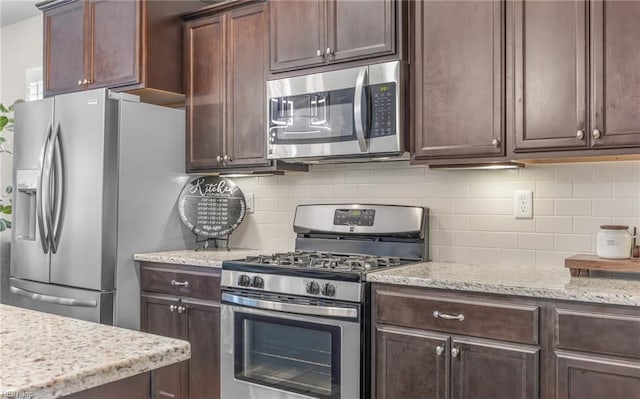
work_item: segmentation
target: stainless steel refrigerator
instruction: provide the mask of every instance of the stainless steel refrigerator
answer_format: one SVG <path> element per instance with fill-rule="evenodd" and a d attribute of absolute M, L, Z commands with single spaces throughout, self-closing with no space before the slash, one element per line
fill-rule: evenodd
<path fill-rule="evenodd" d="M 62 95 L 17 105 L 15 110 L 13 223 L 9 291 L 3 294 L 3 302 L 36 310 L 135 329 L 139 329 L 139 273 L 133 261 L 133 253 L 185 248 L 192 236 L 180 221 L 176 208 L 178 196 L 187 179 L 184 174 L 185 154 L 184 111 L 142 103 L 134 96 L 101 89 Z"/>

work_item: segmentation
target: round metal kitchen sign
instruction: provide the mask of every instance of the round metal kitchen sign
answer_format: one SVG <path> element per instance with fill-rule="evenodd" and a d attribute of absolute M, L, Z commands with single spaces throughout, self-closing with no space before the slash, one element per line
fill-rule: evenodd
<path fill-rule="evenodd" d="M 225 178 L 210 176 L 201 176 L 193 179 L 186 184 L 179 196 L 178 209 L 181 220 L 194 234 L 204 237 L 217 238 L 222 238 L 228 235 L 238 227 L 246 215 L 246 202 L 242 192 L 235 182 Z"/>

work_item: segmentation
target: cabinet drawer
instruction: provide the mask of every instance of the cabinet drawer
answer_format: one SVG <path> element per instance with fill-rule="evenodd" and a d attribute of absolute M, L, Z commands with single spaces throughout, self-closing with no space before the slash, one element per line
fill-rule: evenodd
<path fill-rule="evenodd" d="M 556 344 L 557 348 L 609 355 L 616 355 L 628 357 L 640 358 L 640 317 L 628 315 L 584 312 L 566 309 L 556 309 L 556 323 L 557 327 Z"/>
<path fill-rule="evenodd" d="M 503 304 L 495 302 L 487 302 L 472 300 L 451 300 L 425 295 L 380 290 L 376 292 L 376 322 L 382 323 L 477 337 L 530 344 L 538 344 L 539 324 L 539 312 L 538 307 L 534 306 Z M 459 318 L 448 318 L 454 316 Z"/>
<path fill-rule="evenodd" d="M 141 263 L 141 286 L 143 291 L 150 291 L 185 296 L 214 300 L 218 301 L 220 298 L 220 269 L 202 269 L 188 266 L 182 267 L 174 265 L 147 263 Z"/>

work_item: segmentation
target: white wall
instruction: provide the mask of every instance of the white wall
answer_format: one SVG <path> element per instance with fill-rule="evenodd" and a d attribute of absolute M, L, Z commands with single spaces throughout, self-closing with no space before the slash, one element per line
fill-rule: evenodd
<path fill-rule="evenodd" d="M 430 207 L 430 251 L 432 260 L 496 264 L 536 265 L 542 267 L 562 267 L 564 258 L 575 253 L 595 253 L 595 237 L 600 225 L 614 223 L 640 227 L 640 161 L 627 162 L 549 165 L 533 166 L 518 170 L 486 171 L 435 171 L 419 167 L 411 167 L 405 162 L 352 165 L 331 165 L 314 167 L 310 173 L 268 177 L 234 178 L 244 193 L 255 193 L 255 213 L 249 215 L 232 237 L 232 246 L 260 248 L 266 251 L 293 249 L 295 235 L 291 227 L 296 204 L 304 203 L 353 202 L 418 205 Z M 517 221 L 512 215 L 514 190 L 529 189 L 534 191 L 534 219 Z"/>

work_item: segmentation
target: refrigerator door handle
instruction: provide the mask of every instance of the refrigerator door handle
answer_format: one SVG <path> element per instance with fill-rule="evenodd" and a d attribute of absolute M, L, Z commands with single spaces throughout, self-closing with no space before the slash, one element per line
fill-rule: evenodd
<path fill-rule="evenodd" d="M 54 187 L 52 193 L 54 209 L 50 209 L 50 212 L 55 212 L 49 225 L 51 230 L 50 237 L 52 253 L 56 254 L 59 245 L 62 220 L 62 215 L 64 207 L 64 194 L 65 190 L 64 169 L 64 159 L 62 151 L 62 137 L 60 133 L 60 123 L 58 122 L 57 127 L 51 140 L 51 145 L 53 154 L 51 168 L 53 168 L 53 175 Z"/>
<path fill-rule="evenodd" d="M 45 218 L 47 231 L 47 235 L 49 239 L 49 247 L 52 253 L 56 253 L 57 249 L 55 246 L 53 234 L 53 223 L 52 208 L 55 202 L 53 187 L 55 183 L 55 176 L 53 170 L 53 164 L 55 148 L 54 144 L 59 128 L 59 122 L 57 122 L 49 138 L 49 141 L 47 145 L 48 149 L 45 159 L 44 172 L 44 176 L 43 180 L 46 184 L 46 190 L 44 190 L 43 197 L 45 199 L 43 207 L 45 214 Z"/>
<path fill-rule="evenodd" d="M 97 307 L 98 303 L 94 300 L 75 299 L 42 294 L 37 293 L 19 288 L 14 286 L 10 286 L 10 292 L 14 294 L 29 298 L 33 300 L 62 305 L 68 306 L 87 307 Z"/>
<path fill-rule="evenodd" d="M 45 254 L 49 252 L 49 230 L 48 226 L 45 226 L 45 219 L 43 214 L 46 213 L 47 205 L 46 203 L 47 195 L 43 195 L 45 183 L 45 174 L 46 160 L 50 149 L 49 146 L 49 140 L 52 133 L 52 125 L 49 123 L 41 152 L 40 163 L 40 175 L 36 192 L 36 197 L 37 217 L 38 227 L 42 248 Z"/>

